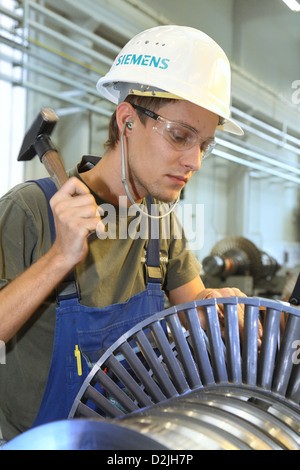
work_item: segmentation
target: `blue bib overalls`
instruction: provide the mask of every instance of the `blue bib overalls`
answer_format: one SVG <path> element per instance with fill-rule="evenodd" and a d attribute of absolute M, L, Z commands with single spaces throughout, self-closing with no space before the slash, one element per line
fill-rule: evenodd
<path fill-rule="evenodd" d="M 93 363 L 97 361 L 102 353 L 106 349 L 136 324 L 153 314 L 160 311 L 164 308 L 164 293 L 161 289 L 161 279 L 148 277 L 145 290 L 133 296 L 125 303 L 111 305 L 103 308 L 94 308 L 81 305 L 79 301 L 79 292 L 74 271 L 65 282 L 67 288 L 58 294 L 58 305 L 56 309 L 56 322 L 51 364 L 47 382 L 41 404 L 33 425 L 35 426 L 58 420 L 67 418 L 73 402 Z M 55 230 L 52 212 L 49 205 L 49 201 L 57 189 L 50 177 L 36 181 L 44 192 L 48 202 L 50 228 L 53 242 L 55 238 Z M 159 237 L 150 238 L 151 231 L 149 222 L 149 240 L 147 249 L 146 264 L 152 267 L 160 267 L 159 242 Z"/>

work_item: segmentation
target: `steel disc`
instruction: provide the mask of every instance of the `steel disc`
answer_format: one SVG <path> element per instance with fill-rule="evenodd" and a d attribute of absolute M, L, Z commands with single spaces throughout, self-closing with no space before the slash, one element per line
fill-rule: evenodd
<path fill-rule="evenodd" d="M 51 423 L 36 427 L 9 441 L 1 450 L 126 450 L 130 449 L 135 450 L 147 449 L 156 450 L 163 450 L 167 448 L 150 438 L 133 430 L 126 429 L 124 433 L 124 428 L 116 424 L 100 420 L 93 420 L 78 419 L 74 420 L 64 420 Z"/>

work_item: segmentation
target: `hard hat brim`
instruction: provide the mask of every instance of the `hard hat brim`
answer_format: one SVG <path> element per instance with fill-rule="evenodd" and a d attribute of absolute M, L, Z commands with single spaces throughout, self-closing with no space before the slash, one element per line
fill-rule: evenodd
<path fill-rule="evenodd" d="M 217 127 L 217 129 L 240 136 L 242 136 L 244 135 L 244 131 L 243 130 L 235 121 L 230 118 L 227 119 L 226 118 L 224 124 L 221 125 Z"/>
<path fill-rule="evenodd" d="M 120 81 L 118 84 L 107 81 L 106 77 L 101 77 L 97 84 L 97 90 L 99 94 L 113 103 L 117 105 L 121 102 L 119 98 L 119 91 L 116 90 L 119 89 Z M 216 128 L 220 130 L 240 136 L 244 135 L 244 132 L 240 126 L 233 120 L 229 117 L 217 112 L 212 108 L 199 103 L 195 101 L 192 98 L 185 101 L 190 101 L 198 106 L 208 110 L 217 114 L 222 118 L 224 118 L 224 123 Z M 124 101 L 127 95 L 124 95 L 122 100 Z M 184 100 L 186 98 L 180 98 Z"/>

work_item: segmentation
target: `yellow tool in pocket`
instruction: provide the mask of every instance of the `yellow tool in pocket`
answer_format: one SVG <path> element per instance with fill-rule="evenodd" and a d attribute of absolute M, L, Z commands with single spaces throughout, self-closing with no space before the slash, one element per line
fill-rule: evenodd
<path fill-rule="evenodd" d="M 76 345 L 75 347 L 74 354 L 75 358 L 76 356 L 77 362 L 77 368 L 78 376 L 80 376 L 82 375 L 82 371 L 81 354 L 78 345 Z"/>

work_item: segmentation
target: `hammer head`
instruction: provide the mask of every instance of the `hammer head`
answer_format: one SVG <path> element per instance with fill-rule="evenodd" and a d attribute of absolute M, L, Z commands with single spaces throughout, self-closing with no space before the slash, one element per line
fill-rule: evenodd
<path fill-rule="evenodd" d="M 35 147 L 36 142 L 40 136 L 50 136 L 58 120 L 56 113 L 50 108 L 42 108 L 40 112 L 35 120 L 25 135 L 17 160 L 20 161 L 27 161 L 33 159 L 38 152 Z M 43 156 L 39 154 L 40 158 Z"/>

